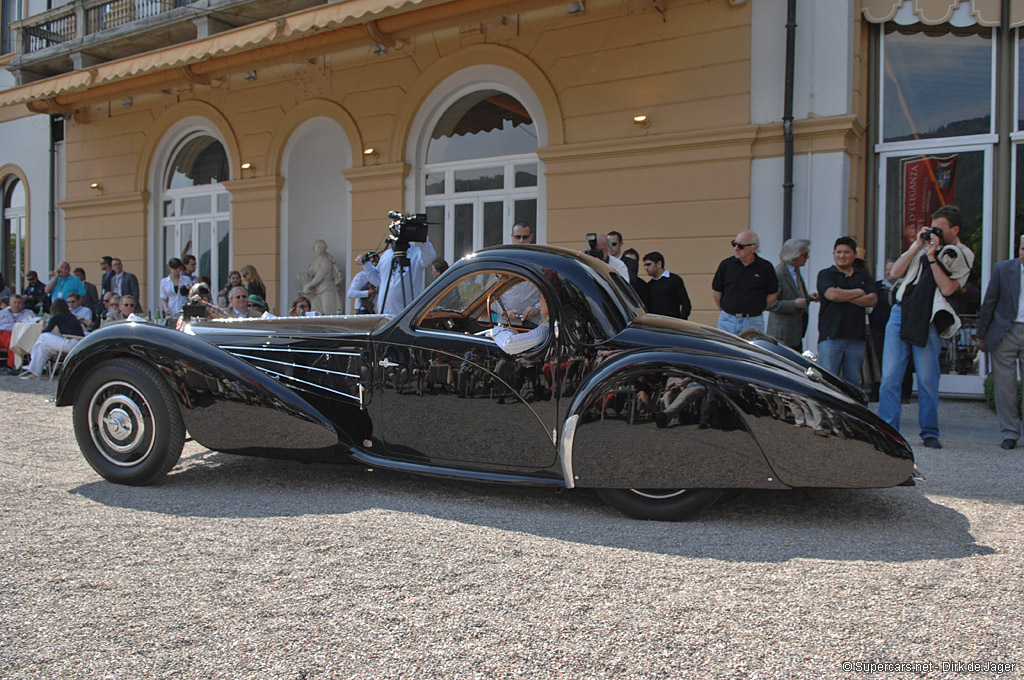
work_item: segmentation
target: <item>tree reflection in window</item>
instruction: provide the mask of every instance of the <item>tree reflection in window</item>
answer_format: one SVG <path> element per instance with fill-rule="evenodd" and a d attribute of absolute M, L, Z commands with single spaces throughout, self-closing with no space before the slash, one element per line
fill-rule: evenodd
<path fill-rule="evenodd" d="M 975 30 L 945 29 L 931 26 L 925 31 L 888 25 L 884 38 L 884 88 L 883 133 L 885 142 L 982 134 L 992 132 L 992 39 L 989 29 Z"/>

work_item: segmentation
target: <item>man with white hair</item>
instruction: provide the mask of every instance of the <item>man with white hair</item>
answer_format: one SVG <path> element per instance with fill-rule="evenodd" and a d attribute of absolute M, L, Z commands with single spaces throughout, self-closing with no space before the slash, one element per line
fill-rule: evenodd
<path fill-rule="evenodd" d="M 721 262 L 712 281 L 713 299 L 720 310 L 718 329 L 737 334 L 749 328 L 754 328 L 763 332 L 765 327 L 762 313 L 778 299 L 778 279 L 772 265 L 766 260 L 757 255 L 759 240 L 754 231 L 746 230 L 738 234 L 731 242 L 735 254 Z"/>
<path fill-rule="evenodd" d="M 803 350 L 803 339 L 808 326 L 808 303 L 817 301 L 818 297 L 817 293 L 808 291 L 801 273 L 800 269 L 807 261 L 811 242 L 806 239 L 791 238 L 784 243 L 780 253 L 780 263 L 774 268 L 779 284 L 778 298 L 768 308 L 767 334 L 798 352 Z"/>

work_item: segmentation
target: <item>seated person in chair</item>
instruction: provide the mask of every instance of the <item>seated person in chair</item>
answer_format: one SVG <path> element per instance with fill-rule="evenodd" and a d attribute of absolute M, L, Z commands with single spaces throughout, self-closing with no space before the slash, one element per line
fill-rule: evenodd
<path fill-rule="evenodd" d="M 40 378 L 46 364 L 54 354 L 68 351 L 84 337 L 84 331 L 80 322 L 70 311 L 66 302 L 59 298 L 52 302 L 51 307 L 52 315 L 39 338 L 33 346 L 31 352 L 31 360 L 27 368 L 20 377 L 24 380 Z M 59 335 L 52 331 L 59 330 Z"/>
<path fill-rule="evenodd" d="M 15 353 L 9 349 L 15 323 L 24 323 L 32 320 L 36 315 L 30 310 L 24 307 L 24 299 L 20 294 L 10 296 L 8 307 L 0 311 L 0 348 L 8 349 L 6 367 L 2 369 L 4 373 L 13 375 Z"/>

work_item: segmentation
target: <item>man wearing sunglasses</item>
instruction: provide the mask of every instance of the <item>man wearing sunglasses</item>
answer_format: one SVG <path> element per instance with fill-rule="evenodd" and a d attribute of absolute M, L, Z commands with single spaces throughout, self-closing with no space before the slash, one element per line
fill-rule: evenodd
<path fill-rule="evenodd" d="M 765 332 L 763 313 L 778 298 L 778 280 L 773 266 L 766 260 L 757 255 L 759 240 L 754 231 L 740 232 L 731 243 L 735 254 L 721 262 L 712 281 L 713 299 L 720 310 L 718 329 L 738 334 L 750 327 Z"/>

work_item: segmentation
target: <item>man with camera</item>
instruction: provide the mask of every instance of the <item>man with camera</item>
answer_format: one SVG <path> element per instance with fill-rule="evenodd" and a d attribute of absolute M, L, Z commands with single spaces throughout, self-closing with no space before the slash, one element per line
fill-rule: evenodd
<path fill-rule="evenodd" d="M 193 284 L 192 280 L 188 275 L 183 273 L 184 266 L 182 261 L 176 257 L 169 259 L 167 265 L 171 273 L 161 280 L 159 290 L 160 304 L 165 317 L 170 317 L 181 312 L 182 308 L 187 302 L 190 289 Z"/>
<path fill-rule="evenodd" d="M 600 260 L 611 266 L 614 270 L 622 276 L 625 281 L 629 282 L 629 273 L 625 264 L 618 258 L 608 253 L 609 248 L 607 236 L 602 233 L 588 233 L 586 237 L 588 249 L 584 253 Z"/>
<path fill-rule="evenodd" d="M 895 300 L 885 332 L 881 386 L 879 392 L 879 416 L 898 431 L 901 411 L 900 391 L 906 367 L 912 356 L 918 379 L 920 435 L 926 447 L 939 449 L 938 400 L 940 374 L 939 359 L 943 337 L 951 337 L 959 328 L 960 320 L 949 301 L 967 282 L 974 259 L 974 252 L 957 238 L 964 218 L 956 205 L 945 205 L 932 214 L 931 227 L 923 227 L 914 241 L 892 266 L 891 275 L 893 279 L 904 278 L 895 291 Z"/>
<path fill-rule="evenodd" d="M 361 271 L 357 272 L 353 279 L 347 292 L 347 297 L 354 300 L 355 314 L 372 314 L 376 313 L 377 292 L 380 286 L 380 275 L 376 265 L 379 261 L 378 253 L 368 252 L 356 257 L 356 263 L 361 266 Z"/>

